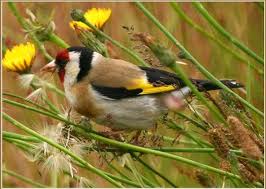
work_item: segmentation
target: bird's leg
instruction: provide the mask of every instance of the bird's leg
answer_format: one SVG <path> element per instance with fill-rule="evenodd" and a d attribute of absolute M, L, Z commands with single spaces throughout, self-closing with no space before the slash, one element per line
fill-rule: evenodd
<path fill-rule="evenodd" d="M 175 138 L 172 142 L 172 145 L 176 144 L 179 140 L 181 136 L 181 133 L 177 133 L 176 137 Z"/>
<path fill-rule="evenodd" d="M 151 141 L 153 146 L 157 146 L 159 147 L 161 146 L 161 142 L 163 142 L 163 140 L 162 136 L 158 135 L 157 134 L 158 123 L 156 122 L 154 127 L 153 127 L 151 131 L 152 135 L 150 141 Z M 166 118 L 164 114 L 164 117 L 161 118 L 164 119 L 166 122 L 167 118 L 167 116 L 166 114 Z"/>
<path fill-rule="evenodd" d="M 140 139 L 140 137 L 142 130 L 138 130 L 134 136 L 133 136 L 129 142 L 136 145 L 143 146 L 144 146 L 145 142 L 145 141 Z"/>
<path fill-rule="evenodd" d="M 67 119 L 70 120 L 71 113 L 72 109 L 72 106 L 68 109 L 67 114 Z"/>
<path fill-rule="evenodd" d="M 122 141 L 123 143 L 124 139 L 122 135 L 122 132 L 124 132 L 124 130 L 118 129 L 116 129 L 108 127 L 109 130 L 99 132 L 99 134 L 100 134 L 108 138 L 110 138 L 115 140 Z"/>
<path fill-rule="evenodd" d="M 110 128 L 112 128 L 114 123 L 113 122 L 113 118 L 111 114 L 110 113 L 106 115 L 104 120 L 106 121 L 104 121 L 106 126 Z"/>
<path fill-rule="evenodd" d="M 91 126 L 90 119 L 88 117 L 82 116 L 81 117 L 81 118 L 79 122 L 79 124 L 85 126 L 87 128 L 91 129 L 92 125 Z"/>

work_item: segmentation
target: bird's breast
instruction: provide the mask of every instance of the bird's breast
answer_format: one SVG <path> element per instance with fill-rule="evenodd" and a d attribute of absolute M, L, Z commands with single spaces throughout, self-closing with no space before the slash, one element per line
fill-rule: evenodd
<path fill-rule="evenodd" d="M 79 113 L 87 117 L 92 118 L 99 116 L 102 112 L 103 110 L 97 104 L 94 99 L 94 98 L 88 89 L 88 85 L 85 85 L 81 83 L 82 84 L 74 84 L 73 86 L 67 87 L 65 85 L 65 91 L 66 97 L 71 106 Z"/>

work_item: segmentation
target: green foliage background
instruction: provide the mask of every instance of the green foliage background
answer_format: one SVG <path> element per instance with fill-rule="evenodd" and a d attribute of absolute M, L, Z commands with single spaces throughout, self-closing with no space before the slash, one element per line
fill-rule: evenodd
<path fill-rule="evenodd" d="M 263 66 L 257 66 L 254 60 L 245 54 L 217 32 L 199 13 L 191 3 L 178 3 L 184 12 L 189 17 L 207 33 L 237 54 L 233 55 L 219 45 L 214 41 L 187 23 L 184 18 L 177 14 L 169 3 L 143 3 L 146 7 L 205 68 L 217 78 L 227 78 L 234 79 L 248 86 L 248 101 L 263 112 L 264 103 L 263 86 L 264 75 L 253 70 L 249 72 L 246 60 L 263 71 Z M 74 30 L 69 27 L 70 15 L 71 10 L 76 8 L 84 10 L 88 8 L 97 7 L 112 8 L 112 18 L 106 23 L 104 32 L 128 48 L 133 48 L 136 44 L 131 41 L 128 33 L 122 26 L 133 27 L 135 32 L 148 32 L 157 39 L 161 44 L 177 54 L 180 52 L 154 24 L 132 3 L 73 3 L 16 3 L 19 12 L 26 17 L 25 10 L 30 9 L 42 23 L 46 23 L 50 16 L 55 23 L 55 33 L 71 45 L 81 45 Z M 209 12 L 225 29 L 260 56 L 264 57 L 264 26 L 263 9 L 255 3 L 202 3 Z M 171 160 L 151 155 L 144 155 L 142 159 L 180 187 L 202 187 L 202 183 L 198 182 L 194 175 L 196 168 Z M 3 162 L 5 167 L 38 182 L 49 185 L 49 179 L 40 174 L 40 167 L 28 161 L 22 152 L 11 143 L 3 142 Z M 16 44 L 26 41 L 25 35 L 16 19 L 8 7 L 7 3 L 3 3 L 3 19 L 2 27 L 5 46 L 9 48 Z M 42 128 L 44 122 L 52 123 L 52 120 L 21 109 L 3 104 L 4 112 L 35 130 Z M 17 75 L 3 71 L 3 91 L 27 97 L 27 91 L 20 88 L 16 79 Z M 218 162 L 207 153 L 192 153 L 180 152 L 176 154 L 214 167 L 219 167 Z M 144 166 L 134 161 L 137 170 L 135 174 L 141 174 L 159 186 L 170 186 L 162 180 L 155 176 Z M 92 153 L 85 158 L 93 165 L 113 174 L 113 169 L 109 167 L 107 162 L 102 161 L 98 153 Z M 78 174 L 90 179 L 97 187 L 112 187 L 107 181 L 84 170 L 80 169 Z M 187 133 L 195 135 L 203 140 L 207 138 L 203 133 L 182 119 L 177 119 L 177 124 L 182 126 Z M 184 132 L 166 129 L 164 125 L 160 125 L 157 133 L 174 138 L 179 135 L 191 143 L 191 138 L 185 136 Z M 202 74 L 187 60 L 188 64 L 182 67 L 190 78 L 204 78 Z M 3 180 L 3 187 L 25 187 L 32 186 L 6 176 Z M 32 70 L 36 72 L 48 61 L 39 53 Z M 112 46 L 118 57 L 136 63 L 132 58 L 119 48 Z M 54 56 L 60 48 L 49 42 L 44 42 L 48 53 Z M 3 120 L 3 130 L 21 133 L 21 130 L 17 129 L 7 122 Z M 58 107 L 67 105 L 65 99 L 52 97 L 54 104 Z M 211 173 L 210 178 L 216 181 L 215 186 L 222 187 L 222 177 Z M 133 176 L 114 160 L 113 165 L 129 176 Z M 178 143 L 175 147 L 196 147 Z M 258 123 L 263 124 L 262 120 L 254 115 Z M 62 89 L 60 83 L 56 81 L 58 87 Z M 64 186 L 65 181 L 58 183 Z M 246 98 L 242 92 L 238 94 Z M 70 178 L 61 177 L 65 180 Z"/>

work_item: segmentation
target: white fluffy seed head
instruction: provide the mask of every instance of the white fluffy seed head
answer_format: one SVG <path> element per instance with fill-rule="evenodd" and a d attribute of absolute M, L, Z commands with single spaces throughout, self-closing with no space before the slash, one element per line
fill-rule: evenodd
<path fill-rule="evenodd" d="M 29 100 L 33 101 L 37 103 L 42 103 L 44 98 L 45 98 L 46 94 L 45 90 L 43 88 L 39 88 L 35 90 L 26 97 L 27 100 Z"/>
<path fill-rule="evenodd" d="M 84 177 L 80 177 L 79 180 L 79 182 L 78 187 L 81 188 L 94 188 L 95 187 L 93 183 L 91 181 Z"/>
<path fill-rule="evenodd" d="M 21 74 L 20 76 L 19 74 L 18 81 L 20 85 L 23 89 L 29 89 L 31 84 L 33 80 L 35 75 L 33 74 Z"/>

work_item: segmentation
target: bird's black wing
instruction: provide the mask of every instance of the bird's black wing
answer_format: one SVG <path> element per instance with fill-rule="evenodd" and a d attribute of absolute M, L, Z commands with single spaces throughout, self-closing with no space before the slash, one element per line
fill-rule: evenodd
<path fill-rule="evenodd" d="M 132 90 L 132 86 L 129 90 L 126 86 L 124 87 L 115 88 L 113 87 L 109 87 L 92 84 L 92 87 L 103 96 L 113 99 L 119 99 L 133 97 L 144 95 L 156 94 L 161 93 L 172 91 L 180 88 L 184 86 L 184 82 L 178 77 L 174 74 L 169 72 L 153 68 L 145 67 L 138 67 L 143 71 L 144 71 L 146 78 L 144 79 L 149 81 L 144 86 L 142 82 L 136 84 L 136 85 Z"/>

